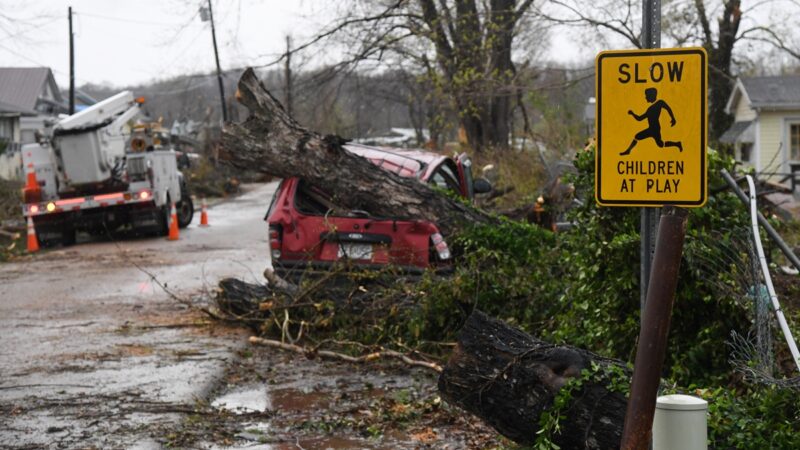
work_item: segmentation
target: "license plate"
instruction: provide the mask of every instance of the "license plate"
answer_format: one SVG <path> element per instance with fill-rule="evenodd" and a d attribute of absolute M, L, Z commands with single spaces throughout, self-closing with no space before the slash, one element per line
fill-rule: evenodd
<path fill-rule="evenodd" d="M 342 258 L 358 260 L 371 260 L 373 251 L 372 250 L 372 244 L 352 243 L 340 243 L 338 253 L 338 258 Z"/>

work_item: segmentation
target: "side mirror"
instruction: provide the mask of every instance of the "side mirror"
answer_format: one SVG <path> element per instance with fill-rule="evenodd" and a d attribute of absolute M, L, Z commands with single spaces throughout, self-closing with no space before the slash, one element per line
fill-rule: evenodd
<path fill-rule="evenodd" d="M 482 194 L 487 193 L 492 191 L 492 186 L 490 182 L 484 178 L 475 178 L 473 188 L 475 194 Z"/>

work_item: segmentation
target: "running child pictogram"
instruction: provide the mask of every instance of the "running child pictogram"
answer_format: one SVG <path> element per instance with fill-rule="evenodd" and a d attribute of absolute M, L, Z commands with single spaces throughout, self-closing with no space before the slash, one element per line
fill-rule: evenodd
<path fill-rule="evenodd" d="M 672 110 L 668 104 L 662 99 L 657 99 L 658 94 L 656 88 L 648 88 L 644 91 L 647 102 L 652 103 L 643 114 L 637 115 L 631 109 L 627 112 L 638 121 L 642 121 L 647 118 L 648 126 L 647 128 L 637 133 L 627 149 L 619 155 L 624 156 L 630 154 L 639 141 L 649 138 L 653 139 L 659 148 L 668 147 L 675 147 L 682 152 L 683 148 L 681 141 L 663 141 L 661 134 L 661 127 L 659 119 L 663 109 L 669 114 L 671 121 L 671 126 L 675 126 L 676 120 Z"/>

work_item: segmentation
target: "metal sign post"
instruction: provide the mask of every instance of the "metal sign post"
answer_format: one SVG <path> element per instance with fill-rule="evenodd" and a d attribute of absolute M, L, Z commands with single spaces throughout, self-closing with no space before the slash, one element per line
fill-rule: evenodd
<path fill-rule="evenodd" d="M 686 230 L 688 211 L 680 207 L 703 207 L 707 198 L 706 130 L 707 126 L 707 53 L 703 48 L 660 49 L 661 0 L 643 0 L 642 50 L 602 51 L 596 59 L 597 148 L 595 158 L 595 197 L 600 206 L 641 207 L 641 326 L 620 448 L 627 450 L 646 450 L 649 446 L 659 382 L 667 345 L 667 340 Z"/>
<path fill-rule="evenodd" d="M 640 301 L 640 325 L 643 317 L 650 274 L 655 248 L 655 241 L 657 233 L 657 228 L 660 217 L 660 209 L 643 207 L 640 214 Z M 642 46 L 649 49 L 660 48 L 661 44 L 661 0 L 643 0 L 642 21 Z"/>

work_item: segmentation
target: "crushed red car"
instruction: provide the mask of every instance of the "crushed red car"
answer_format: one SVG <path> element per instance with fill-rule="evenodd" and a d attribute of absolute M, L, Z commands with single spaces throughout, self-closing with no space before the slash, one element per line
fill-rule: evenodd
<path fill-rule="evenodd" d="M 437 268 L 450 266 L 452 255 L 436 224 L 422 220 L 416 221 L 382 217 L 372 217 L 363 210 L 344 209 L 336 205 L 328 193 L 297 178 L 287 178 L 281 182 L 271 202 L 266 218 L 269 225 L 269 236 L 273 266 L 279 277 L 291 277 L 309 270 L 329 269 L 335 263 L 345 261 L 359 268 L 379 268 L 391 265 L 411 273 L 420 273 L 430 267 Z M 411 177 L 457 194 L 471 200 L 475 194 L 491 191 L 491 185 L 485 179 L 473 179 L 471 161 L 465 153 L 455 159 L 423 150 L 409 150 L 348 144 L 345 150 L 368 159 L 380 168 L 404 177 Z"/>

